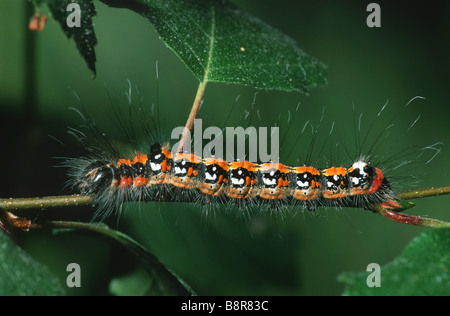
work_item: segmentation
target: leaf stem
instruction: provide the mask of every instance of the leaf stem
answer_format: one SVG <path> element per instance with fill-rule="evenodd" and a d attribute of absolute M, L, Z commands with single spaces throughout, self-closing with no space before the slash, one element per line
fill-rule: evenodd
<path fill-rule="evenodd" d="M 213 58 L 215 38 L 215 33 L 216 25 L 214 4 L 211 7 L 211 27 L 209 39 L 210 39 L 209 45 L 209 49 L 207 57 L 207 63 L 204 72 L 203 78 L 199 85 L 190 114 L 188 118 L 181 138 L 179 144 L 177 152 L 183 152 L 185 148 L 187 141 L 190 136 L 190 132 L 194 124 L 194 121 L 197 115 L 202 102 L 202 101 L 206 86 L 209 80 L 209 75 Z"/>
<path fill-rule="evenodd" d="M 190 132 L 192 129 L 194 122 L 199 110 L 203 97 L 207 83 L 207 78 L 206 78 L 201 82 L 200 82 L 194 102 L 190 113 L 184 128 L 182 136 L 179 143 L 178 152 L 183 152 L 185 148 L 187 142 L 190 137 Z"/>

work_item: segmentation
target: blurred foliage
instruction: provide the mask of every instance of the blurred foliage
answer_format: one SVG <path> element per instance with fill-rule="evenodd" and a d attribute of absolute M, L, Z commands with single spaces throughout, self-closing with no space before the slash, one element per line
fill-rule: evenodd
<path fill-rule="evenodd" d="M 281 152 L 286 163 L 298 163 L 309 151 L 310 132 L 301 133 L 306 121 L 321 125 L 313 151 L 322 166 L 329 163 L 346 163 L 353 158 L 355 133 L 354 118 L 363 112 L 363 127 L 368 134 L 367 143 L 374 142 L 378 134 L 371 132 L 372 125 L 381 129 L 392 124 L 389 137 L 383 140 L 377 152 L 394 154 L 410 145 L 419 148 L 441 141 L 447 144 L 450 133 L 448 101 L 450 97 L 448 82 L 450 48 L 445 41 L 450 35 L 450 3 L 434 1 L 380 1 L 382 26 L 376 30 L 366 27 L 366 4 L 349 1 L 232 1 L 275 28 L 290 36 L 310 54 L 328 65 L 328 87 L 313 89 L 308 97 L 294 93 L 256 90 L 248 87 L 218 84 L 209 84 L 200 114 L 204 127 L 211 125 L 222 127 L 236 125 L 243 110 L 259 112 L 260 118 L 251 121 L 256 126 L 281 126 L 281 135 L 288 130 Z M 199 81 L 164 45 L 148 21 L 129 11 L 109 8 L 98 1 L 97 16 L 93 18 L 99 42 L 97 46 L 97 77 L 94 81 L 72 41 L 68 41 L 57 22 L 49 20 L 42 33 L 27 32 L 27 24 L 34 11 L 27 7 L 27 1 L 4 0 L 0 4 L 0 35 L 0 115 L 2 119 L 0 141 L 4 149 L 2 161 L 4 181 L 0 184 L 1 195 L 7 197 L 39 196 L 69 193 L 64 187 L 65 171 L 53 157 L 79 156 L 83 149 L 66 134 L 67 126 L 78 127 L 81 119 L 67 108 L 77 105 L 69 89 L 74 89 L 100 127 L 111 137 L 127 140 L 107 117 L 111 101 L 126 105 L 127 78 L 139 88 L 144 105 L 158 105 L 162 124 L 169 132 L 174 126 L 184 126 Z M 199 206 L 176 203 L 146 203 L 127 207 L 121 219 L 111 218 L 108 224 L 140 242 L 164 264 L 183 278 L 199 295 L 283 295 L 334 295 L 343 293 L 344 284 L 337 282 L 336 276 L 343 271 L 364 271 L 368 264 L 374 262 L 383 266 L 403 251 L 409 240 L 426 230 L 388 221 L 380 216 L 354 209 L 321 209 L 315 215 L 292 209 L 284 214 L 249 217 L 237 210 L 223 209 L 204 210 Z M 82 288 L 65 290 L 70 295 L 144 293 L 139 263 L 114 242 L 81 232 L 54 235 L 49 231 L 34 231 L 17 235 L 18 242 L 36 260 L 44 264 L 62 281 L 67 277 L 66 267 L 71 261 L 80 264 L 82 271 Z M 423 158 L 403 169 L 386 171 L 397 189 L 447 185 L 450 177 L 449 153 L 445 146 L 440 155 L 426 165 Z M 448 220 L 448 196 L 416 201 L 417 206 L 410 213 Z M 31 217 L 89 221 L 94 210 L 88 209 L 37 211 Z M 404 109 L 403 105 L 416 95 L 426 97 Z M 377 118 L 377 114 L 387 99 L 389 103 L 384 113 L 388 119 Z M 286 120 L 294 110 L 300 101 L 300 110 L 294 120 Z M 420 112 L 421 117 L 412 130 L 407 130 Z M 160 73 L 156 79 L 156 62 Z"/>
<path fill-rule="evenodd" d="M 0 232 L 0 291 L 1 296 L 9 295 L 13 296 L 38 295 L 36 296 L 49 295 L 63 295 L 65 291 L 60 280 L 48 270 L 48 268 L 37 262 L 25 252 L 12 242 L 9 236 L 2 232 Z"/>
<path fill-rule="evenodd" d="M 450 229 L 435 229 L 422 234 L 411 241 L 402 254 L 380 269 L 380 282 L 379 287 L 369 287 L 366 283 L 369 273 L 365 272 L 359 273 L 344 273 L 339 276 L 339 280 L 347 284 L 344 295 L 383 295 L 422 296 L 446 296 L 450 295 L 450 277 L 449 273 L 450 263 Z"/>

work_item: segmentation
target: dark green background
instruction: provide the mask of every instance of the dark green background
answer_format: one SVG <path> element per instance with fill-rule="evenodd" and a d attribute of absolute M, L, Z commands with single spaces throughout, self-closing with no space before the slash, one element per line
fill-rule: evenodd
<path fill-rule="evenodd" d="M 294 146 L 306 153 L 310 136 L 305 134 L 296 142 L 307 119 L 316 124 L 326 108 L 321 136 L 316 140 L 315 154 L 325 156 L 334 163 L 349 163 L 345 151 L 333 149 L 338 141 L 354 152 L 353 103 L 357 113 L 364 113 L 364 127 L 369 127 L 381 106 L 389 99 L 388 114 L 373 125 L 380 130 L 393 118 L 395 126 L 380 150 L 398 152 L 411 144 L 421 147 L 440 141 L 444 143 L 442 153 L 427 165 L 419 162 L 402 173 L 394 173 L 394 181 L 402 189 L 448 185 L 450 176 L 449 126 L 450 22 L 450 3 L 443 1 L 380 1 L 382 25 L 378 30 L 366 27 L 366 6 L 371 1 L 234 1 L 244 9 L 294 38 L 305 51 L 328 65 L 328 87 L 312 89 L 309 96 L 283 92 L 258 92 L 254 108 L 260 112 L 261 122 L 251 121 L 254 126 L 281 126 L 281 135 L 288 126 L 285 119 L 300 101 L 303 107 L 283 144 L 282 153 Z M 139 88 L 145 104 L 158 103 L 166 131 L 184 124 L 197 89 L 198 81 L 159 39 L 150 23 L 133 12 L 109 8 L 95 0 L 98 15 L 94 19 L 97 36 L 97 77 L 94 81 L 72 40 L 67 40 L 57 22 L 50 20 L 42 33 L 29 33 L 26 27 L 33 12 L 26 11 L 26 1 L 2 0 L 0 4 L 0 127 L 2 180 L 0 186 L 0 197 L 16 197 L 54 195 L 70 193 L 62 187 L 66 180 L 64 168 L 54 168 L 60 162 L 52 158 L 80 154 L 74 146 L 62 146 L 48 134 L 71 145 L 66 126 L 78 127 L 80 118 L 67 108 L 76 105 L 70 87 L 75 90 L 98 123 L 111 135 L 115 128 L 103 119 L 109 107 L 108 90 L 113 92 L 118 104 L 126 104 L 127 78 Z M 164 263 L 179 274 L 201 295 L 329 295 L 342 293 L 344 285 L 337 282 L 336 275 L 343 271 L 363 271 L 370 262 L 385 264 L 398 255 L 410 240 L 425 229 L 390 222 L 379 216 L 357 209 L 321 209 L 315 217 L 295 210 L 279 216 L 244 216 L 242 211 L 217 209 L 207 214 L 198 206 L 182 204 L 142 204 L 129 208 L 120 221 L 112 218 L 110 223 L 143 244 Z M 82 269 L 82 289 L 68 289 L 68 294 L 107 294 L 110 277 L 127 275 L 137 267 L 126 251 L 105 239 L 80 233 L 54 234 L 47 232 L 31 232 L 17 235 L 19 243 L 35 258 L 45 264 L 65 282 L 67 263 L 78 262 Z M 250 110 L 256 89 L 220 84 L 209 84 L 200 114 L 204 125 L 224 126 L 224 120 L 240 95 L 227 126 L 238 125 L 238 116 L 244 108 Z M 448 206 L 449 198 L 444 196 L 417 201 L 417 207 L 409 213 L 450 220 Z M 35 216 L 53 216 L 81 219 L 89 218 L 93 211 L 89 209 L 38 211 Z M 417 94 L 427 99 L 418 100 L 405 110 L 401 107 Z M 298 162 L 296 148 L 285 160 L 292 165 Z M 423 116 L 409 133 L 404 132 L 419 113 Z M 140 293 L 140 283 L 131 281 L 132 293 Z M 326 137 L 333 120 L 336 124 L 332 136 Z M 156 81 L 155 66 L 158 60 L 160 80 Z M 378 136 L 372 131 L 371 141 Z M 413 182 L 407 175 L 418 177 Z"/>

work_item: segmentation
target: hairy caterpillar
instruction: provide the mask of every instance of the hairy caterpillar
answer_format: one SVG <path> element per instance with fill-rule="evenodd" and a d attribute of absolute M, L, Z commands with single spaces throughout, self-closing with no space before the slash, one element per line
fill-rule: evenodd
<path fill-rule="evenodd" d="M 286 206 L 298 207 L 312 212 L 319 207 L 347 207 L 369 209 L 376 204 L 388 209 L 400 208 L 390 183 L 381 168 L 371 164 L 369 159 L 361 158 L 346 166 L 332 166 L 320 168 L 307 164 L 289 165 L 272 161 L 257 163 L 246 160 L 224 160 L 215 156 L 204 157 L 188 152 L 179 153 L 171 151 L 169 143 L 155 143 L 147 146 L 147 150 L 135 150 L 134 154 L 128 157 L 95 149 L 88 156 L 70 159 L 64 164 L 70 168 L 69 174 L 70 178 L 69 185 L 75 190 L 85 194 L 94 195 L 99 215 L 107 215 L 119 208 L 126 202 L 155 201 L 193 202 L 205 205 L 217 204 L 236 205 L 242 208 L 249 206 L 263 207 L 277 210 Z"/>

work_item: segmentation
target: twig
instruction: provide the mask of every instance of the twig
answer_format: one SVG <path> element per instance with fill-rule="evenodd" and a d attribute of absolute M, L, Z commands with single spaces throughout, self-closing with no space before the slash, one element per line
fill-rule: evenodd
<path fill-rule="evenodd" d="M 427 197 L 436 196 L 447 194 L 450 194 L 450 186 L 447 186 L 443 187 L 436 187 L 438 188 L 433 187 L 425 189 L 414 190 L 401 192 L 396 195 L 398 199 L 405 200 L 415 199 Z"/>
<path fill-rule="evenodd" d="M 94 195 L 87 195 L 77 194 L 75 195 L 52 196 L 48 197 L 18 198 L 0 199 L 0 210 L 11 211 L 29 209 L 39 209 L 72 207 L 93 205 L 95 201 Z M 430 188 L 408 191 L 401 192 L 397 194 L 397 198 L 404 200 L 410 200 L 420 198 L 450 194 L 450 186 L 444 186 L 446 187 Z M 164 195 L 164 198 L 159 197 L 157 201 L 164 202 L 171 202 L 174 200 L 168 195 Z"/>
<path fill-rule="evenodd" d="M 56 196 L 44 197 L 24 198 L 20 198 L 0 199 L 0 210 L 11 211 L 29 209 L 44 209 L 62 207 L 82 206 L 91 205 L 94 203 L 94 197 L 90 195 L 85 195 L 78 194 L 74 195 L 70 195 Z"/>
<path fill-rule="evenodd" d="M 390 210 L 386 209 L 377 206 L 370 209 L 384 217 L 394 221 L 406 224 L 423 227 L 436 228 L 450 228 L 450 223 L 442 221 L 436 219 L 428 218 L 406 214 L 399 213 L 394 210 Z"/>

